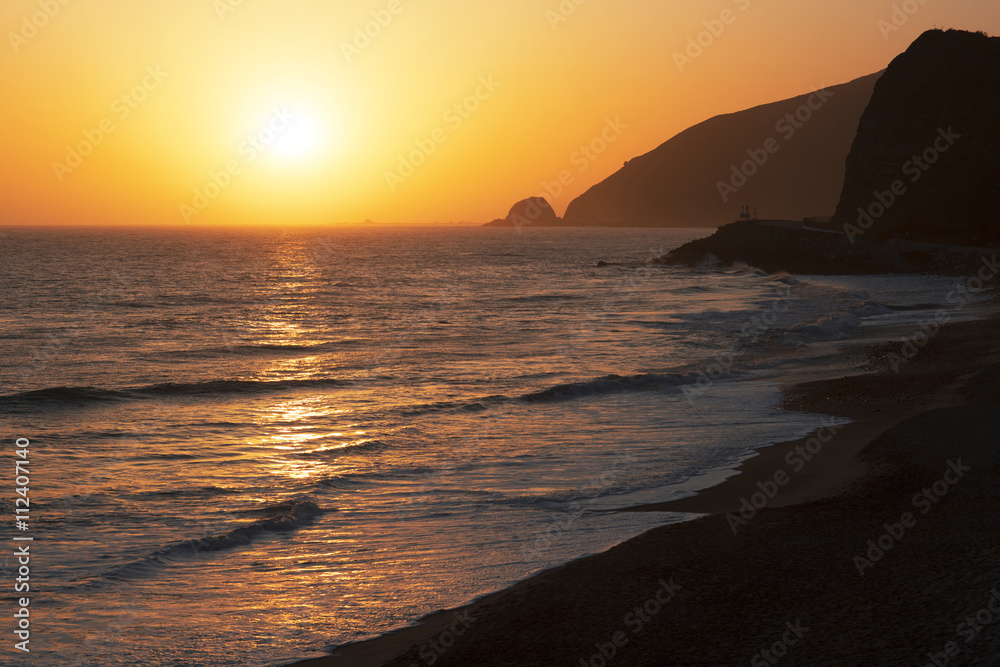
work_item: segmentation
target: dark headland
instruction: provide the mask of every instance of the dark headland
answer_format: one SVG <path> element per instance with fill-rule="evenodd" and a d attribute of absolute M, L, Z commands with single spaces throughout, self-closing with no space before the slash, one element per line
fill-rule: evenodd
<path fill-rule="evenodd" d="M 726 481 L 691 498 L 630 511 L 689 512 L 706 516 L 656 528 L 607 551 L 543 573 L 464 608 L 432 614 L 417 625 L 369 642 L 340 647 L 332 656 L 302 663 L 315 666 L 534 666 L 787 665 L 980 666 L 1000 664 L 1000 328 L 997 318 L 947 323 L 943 317 L 912 355 L 899 343 L 881 344 L 848 357 L 834 377 L 784 377 L 785 408 L 817 414 L 817 431 L 801 440 L 765 447 Z M 1000 160 L 996 115 L 1000 78 L 1000 40 L 972 33 L 932 31 L 919 38 L 882 76 L 862 118 L 847 161 L 844 186 L 832 221 L 811 223 L 747 221 L 721 228 L 715 235 L 672 252 L 664 261 L 742 260 L 768 269 L 807 272 L 929 270 L 966 274 L 967 284 L 995 282 L 1000 269 L 989 246 L 1000 239 L 997 206 Z M 873 197 L 906 176 L 905 163 L 936 144 L 941 155 L 852 241 L 843 225 L 855 225 Z M 847 426 L 833 427 L 820 414 L 853 419 Z M 894 363 L 905 352 L 907 364 Z"/>
<path fill-rule="evenodd" d="M 878 82 L 861 120 L 846 162 L 844 185 L 834 216 L 827 222 L 739 222 L 722 227 L 712 236 L 688 244 L 664 256 L 662 262 L 694 264 L 714 257 L 726 263 L 741 261 L 769 271 L 782 270 L 805 273 L 937 272 L 962 275 L 976 269 L 983 255 L 991 256 L 1000 242 L 1000 123 L 995 122 L 1000 104 L 1000 39 L 979 33 L 934 30 L 924 34 L 892 62 Z"/>
<path fill-rule="evenodd" d="M 557 218 L 547 201 L 539 210 L 528 205 L 542 196 L 516 203 L 507 217 L 487 224 L 495 226 L 715 227 L 732 218 L 733 211 L 744 201 L 767 202 L 770 216 L 795 219 L 817 214 L 830 215 L 836 207 L 844 182 L 844 165 L 860 119 L 881 72 L 785 100 L 711 118 L 684 131 L 648 153 L 629 160 L 621 169 L 570 202 L 563 218 Z M 753 155 L 757 157 L 751 178 L 744 177 L 740 168 Z"/>

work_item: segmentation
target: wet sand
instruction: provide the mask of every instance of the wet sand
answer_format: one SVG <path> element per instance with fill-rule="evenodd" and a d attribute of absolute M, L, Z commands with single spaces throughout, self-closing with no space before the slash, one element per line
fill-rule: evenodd
<path fill-rule="evenodd" d="M 298 663 L 315 667 L 506 665 L 918 665 L 1000 665 L 1000 469 L 1000 319 L 946 325 L 898 374 L 892 370 L 784 386 L 785 408 L 851 418 L 854 422 L 838 429 L 824 427 L 806 438 L 765 448 L 741 465 L 739 474 L 690 498 L 627 510 L 705 513 L 706 517 L 653 529 L 608 551 L 550 570 L 462 609 L 432 614 L 417 625 L 371 641 L 342 647 L 330 657 Z M 893 347 L 881 346 L 868 360 L 878 366 Z"/>

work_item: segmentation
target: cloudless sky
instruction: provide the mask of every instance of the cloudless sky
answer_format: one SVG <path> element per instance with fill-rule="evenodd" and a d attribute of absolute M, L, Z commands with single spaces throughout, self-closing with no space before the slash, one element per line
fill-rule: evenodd
<path fill-rule="evenodd" d="M 560 215 L 573 197 L 687 127 L 708 118 L 847 81 L 882 69 L 926 28 L 951 27 L 1000 34 L 1000 14 L 995 0 L 648 0 L 30 0 L 4 0 L 0 6 L 0 156 L 0 224 L 326 224 L 369 219 L 381 222 L 487 221 L 504 215 L 512 202 L 545 193 Z"/>

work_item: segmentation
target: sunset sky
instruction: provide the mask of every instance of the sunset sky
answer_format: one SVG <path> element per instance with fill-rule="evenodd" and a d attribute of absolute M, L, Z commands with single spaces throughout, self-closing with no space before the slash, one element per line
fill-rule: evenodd
<path fill-rule="evenodd" d="M 1000 14 L 994 0 L 842 0 L 820 3 L 813 0 L 421 0 L 158 0 L 4 0 L 0 7 L 3 158 L 0 162 L 0 224 L 326 224 L 369 219 L 386 223 L 481 222 L 503 216 L 514 201 L 541 193 L 568 170 L 570 185 L 546 194 L 559 215 L 577 194 L 689 126 L 711 117 L 851 80 L 882 69 L 923 31 L 938 25 L 1000 34 Z"/>

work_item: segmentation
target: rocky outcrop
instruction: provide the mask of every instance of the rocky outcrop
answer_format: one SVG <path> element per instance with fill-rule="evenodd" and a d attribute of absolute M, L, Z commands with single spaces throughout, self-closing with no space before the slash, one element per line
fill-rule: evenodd
<path fill-rule="evenodd" d="M 718 116 L 686 130 L 649 153 L 628 161 L 624 167 L 571 202 L 564 217 L 565 224 L 624 226 L 716 226 L 733 219 L 740 206 L 749 204 L 768 217 L 798 219 L 808 216 L 831 216 L 843 187 L 844 165 L 862 114 L 871 97 L 878 73 L 838 86 L 735 113 Z"/>
<path fill-rule="evenodd" d="M 962 248 L 895 240 L 872 245 L 853 243 L 846 234 L 820 231 L 796 223 L 776 221 L 749 221 L 733 223 L 722 227 L 713 235 L 687 244 L 656 260 L 657 263 L 694 265 L 703 262 L 718 262 L 726 265 L 742 262 L 768 272 L 785 272 L 822 275 L 892 273 L 922 273 L 929 272 L 951 275 L 974 275 L 986 258 L 989 269 L 996 265 L 996 252 L 987 248 Z"/>
<path fill-rule="evenodd" d="M 515 204 L 510 210 L 505 218 L 494 220 L 484 226 L 513 226 L 519 228 L 525 226 L 547 226 L 558 225 L 562 222 L 545 198 L 541 197 L 531 197 Z"/>
<path fill-rule="evenodd" d="M 658 263 L 691 265 L 706 261 L 717 261 L 726 265 L 742 261 L 767 272 L 785 271 L 795 273 L 864 273 L 873 266 L 863 257 L 856 257 L 854 263 L 846 258 L 852 249 L 845 236 L 779 227 L 751 221 L 733 223 L 722 227 L 713 235 L 689 243 L 659 259 Z"/>
<path fill-rule="evenodd" d="M 932 30 L 921 35 L 905 52 L 896 58 L 876 85 L 874 95 L 863 116 L 848 158 L 844 190 L 832 223 L 866 244 L 878 243 L 893 237 L 950 244 L 991 245 L 1000 240 L 1000 123 L 996 122 L 1000 101 L 1000 38 L 970 32 Z"/>
<path fill-rule="evenodd" d="M 770 271 L 782 270 L 802 273 L 915 272 L 927 271 L 966 274 L 993 260 L 1000 241 L 1000 125 L 994 121 L 1000 101 L 1000 40 L 978 33 L 933 30 L 919 37 L 904 54 L 895 59 L 878 83 L 861 122 L 847 162 L 842 197 L 831 221 L 812 220 L 809 224 L 739 222 L 720 228 L 713 236 L 683 246 L 660 260 L 666 263 L 695 263 L 712 256 L 725 262 L 742 261 Z"/>

